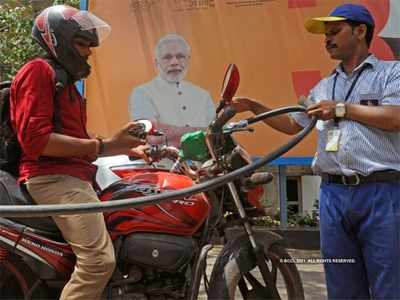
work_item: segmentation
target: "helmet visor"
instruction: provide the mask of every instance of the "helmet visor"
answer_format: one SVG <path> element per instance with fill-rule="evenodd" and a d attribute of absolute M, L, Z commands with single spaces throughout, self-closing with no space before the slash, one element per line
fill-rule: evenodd
<path fill-rule="evenodd" d="M 98 38 L 99 44 L 107 38 L 111 32 L 111 26 L 107 24 L 107 23 L 91 13 L 87 11 L 79 11 L 78 13 L 74 14 L 71 18 L 78 23 L 82 31 L 91 31 L 96 30 L 96 31 Z"/>

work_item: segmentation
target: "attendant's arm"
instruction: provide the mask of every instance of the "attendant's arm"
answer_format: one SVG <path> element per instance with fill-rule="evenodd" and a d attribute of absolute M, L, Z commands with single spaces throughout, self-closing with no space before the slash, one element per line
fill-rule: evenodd
<path fill-rule="evenodd" d="M 393 65 L 392 69 L 383 89 L 383 96 L 381 100 L 381 105 L 377 106 L 368 106 L 346 103 L 346 118 L 352 120 L 362 123 L 366 125 L 389 131 L 400 131 L 400 64 L 397 63 Z"/>
<path fill-rule="evenodd" d="M 345 103 L 346 111 L 345 119 L 359 122 L 369 126 L 389 131 L 396 131 L 400 130 L 400 106 L 396 105 L 367 106 L 365 105 Z M 330 120 L 335 118 L 335 109 L 337 102 L 329 100 L 323 100 L 316 104 L 311 106 L 307 109 L 307 113 L 311 116 L 316 116 L 322 120 Z"/>
<path fill-rule="evenodd" d="M 400 131 L 400 65 L 399 63 L 393 65 L 392 69 L 387 79 L 383 88 L 383 92 L 382 99 L 380 99 L 381 105 L 377 106 L 369 106 L 358 104 L 354 104 L 345 102 L 346 112 L 345 119 L 359 122 L 365 125 L 388 131 Z M 329 120 L 335 118 L 335 108 L 338 101 L 324 100 L 316 104 L 309 107 L 307 112 L 310 116 L 314 115 L 323 120 Z"/>
<path fill-rule="evenodd" d="M 275 129 L 286 134 L 292 135 L 297 133 L 303 129 L 295 120 L 285 113 L 284 115 L 281 115 L 265 119 L 263 122 Z M 242 97 L 237 97 L 233 100 L 232 104 L 238 113 L 239 112 L 251 111 L 255 115 L 263 113 L 271 110 L 271 108 L 265 106 L 256 100 L 250 98 Z"/>
<path fill-rule="evenodd" d="M 391 131 L 400 131 L 400 106 L 387 106 L 389 105 L 374 107 L 361 105 L 351 104 L 346 104 L 346 119 L 350 119 L 362 123 L 366 125 L 375 127 L 381 129 Z"/>

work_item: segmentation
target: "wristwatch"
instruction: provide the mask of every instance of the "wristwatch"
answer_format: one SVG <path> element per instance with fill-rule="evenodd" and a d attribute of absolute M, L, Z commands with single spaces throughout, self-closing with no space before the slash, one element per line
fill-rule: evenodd
<path fill-rule="evenodd" d="M 335 109 L 335 117 L 338 118 L 344 118 L 346 114 L 346 109 L 345 104 L 344 102 L 340 102 L 336 104 Z"/>

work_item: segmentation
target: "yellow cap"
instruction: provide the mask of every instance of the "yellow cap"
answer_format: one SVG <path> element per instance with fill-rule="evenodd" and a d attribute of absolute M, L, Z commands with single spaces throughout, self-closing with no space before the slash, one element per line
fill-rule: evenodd
<path fill-rule="evenodd" d="M 315 34 L 325 34 L 326 30 L 325 27 L 325 23 L 328 22 L 334 22 L 346 20 L 346 18 L 342 17 L 332 16 L 328 16 L 326 17 L 321 17 L 308 19 L 305 23 L 305 27 L 308 32 Z"/>

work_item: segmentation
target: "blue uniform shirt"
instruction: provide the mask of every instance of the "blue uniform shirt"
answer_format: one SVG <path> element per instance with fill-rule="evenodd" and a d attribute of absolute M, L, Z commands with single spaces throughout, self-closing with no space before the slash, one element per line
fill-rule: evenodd
<path fill-rule="evenodd" d="M 317 151 L 311 166 L 316 174 L 324 173 L 350 175 L 356 174 L 366 175 L 379 170 L 400 170 L 400 131 L 387 131 L 372 127 L 355 121 L 344 119 L 338 125 L 341 132 L 339 148 L 338 152 L 329 152 L 325 151 L 328 130 L 332 129 L 335 125 L 333 120 L 317 122 L 318 138 Z M 323 100 L 331 100 L 334 93 L 336 101 L 344 101 L 353 82 L 365 64 L 369 64 L 362 72 L 346 102 L 355 104 L 374 105 L 400 105 L 400 62 L 378 60 L 375 56 L 371 55 L 357 67 L 351 75 L 347 75 L 342 69 L 340 64 L 330 76 L 320 81 L 311 91 L 309 96 L 310 100 L 316 103 Z M 290 114 L 300 126 L 305 126 L 311 121 L 305 113 Z M 335 77 L 336 77 L 336 86 L 333 92 Z"/>

